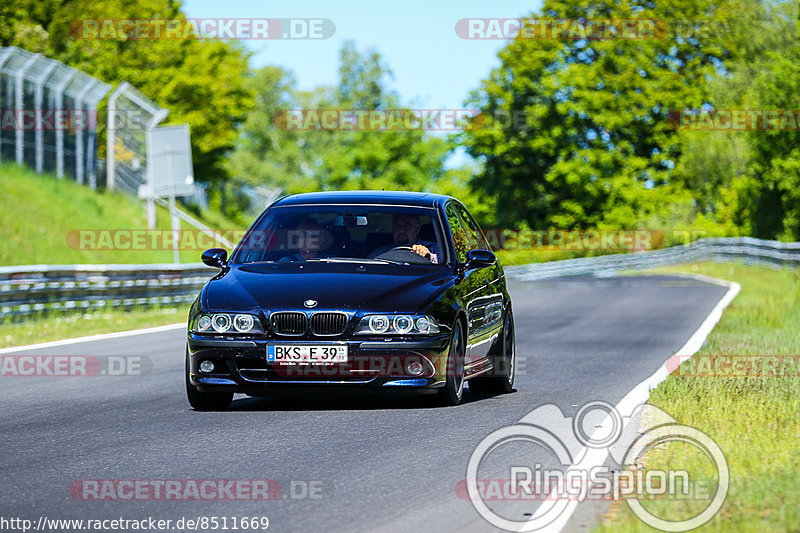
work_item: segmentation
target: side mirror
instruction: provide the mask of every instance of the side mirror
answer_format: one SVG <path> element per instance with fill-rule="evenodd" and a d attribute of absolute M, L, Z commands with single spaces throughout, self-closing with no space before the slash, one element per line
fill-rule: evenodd
<path fill-rule="evenodd" d="M 227 252 L 225 249 L 217 248 L 211 248 L 202 253 L 201 259 L 203 263 L 209 266 L 224 269 L 227 264 Z"/>
<path fill-rule="evenodd" d="M 495 264 L 497 260 L 493 252 L 488 250 L 474 249 L 468 252 L 466 266 L 472 268 L 481 268 L 491 266 Z"/>

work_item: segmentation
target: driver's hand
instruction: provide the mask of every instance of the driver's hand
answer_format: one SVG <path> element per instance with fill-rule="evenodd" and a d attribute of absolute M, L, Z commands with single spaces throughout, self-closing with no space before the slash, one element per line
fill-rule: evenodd
<path fill-rule="evenodd" d="M 418 244 L 416 244 L 412 246 L 412 250 L 416 253 L 424 257 L 429 256 L 431 252 L 430 251 L 426 246 Z"/>

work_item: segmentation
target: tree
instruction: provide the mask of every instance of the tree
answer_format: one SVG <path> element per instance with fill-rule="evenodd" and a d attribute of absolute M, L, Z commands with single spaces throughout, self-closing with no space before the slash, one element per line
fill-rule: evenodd
<path fill-rule="evenodd" d="M 169 122 L 190 124 L 195 176 L 199 181 L 216 184 L 226 179 L 223 162 L 233 148 L 237 135 L 236 126 L 252 106 L 252 93 L 245 85 L 248 73 L 248 54 L 240 45 L 211 40 L 185 39 L 85 39 L 71 31 L 81 19 L 185 19 L 180 2 L 169 0 L 108 0 L 100 3 L 89 0 L 14 0 L 10 7 L 4 7 L 2 30 L 0 36 L 3 45 L 15 45 L 59 60 L 109 83 L 127 81 L 161 106 L 170 110 Z"/>
<path fill-rule="evenodd" d="M 673 182 L 673 171 L 681 155 L 680 137 L 669 121 L 671 110 L 700 107 L 706 99 L 706 81 L 727 53 L 719 36 L 679 38 L 669 33 L 662 38 L 640 39 L 584 39 L 566 40 L 514 39 L 499 54 L 501 63 L 480 86 L 468 103 L 481 109 L 483 126 L 465 131 L 461 138 L 469 153 L 479 160 L 483 168 L 473 182 L 476 188 L 497 197 L 497 219 L 500 224 L 514 226 L 524 223 L 537 228 L 633 227 L 643 219 L 684 198 L 681 184 Z M 665 20 L 667 29 L 675 27 L 676 18 L 691 20 L 714 20 L 721 9 L 701 0 L 638 1 L 550 0 L 544 2 L 540 17 L 555 19 L 646 19 Z M 525 115 L 525 128 L 503 128 L 495 118 L 501 113 Z"/>
<path fill-rule="evenodd" d="M 404 131 L 383 131 L 328 129 L 298 130 L 281 125 L 280 116 L 291 110 L 356 110 L 395 109 L 401 107 L 397 94 L 388 87 L 391 71 L 376 51 L 360 54 L 351 43 L 345 43 L 340 54 L 340 79 L 337 87 L 321 87 L 309 92 L 295 91 L 293 75 L 278 67 L 265 67 L 256 73 L 250 85 L 256 93 L 256 107 L 249 115 L 243 126 L 241 139 L 230 160 L 231 173 L 247 183 L 281 188 L 289 193 L 317 190 L 362 189 L 391 189 L 424 190 L 444 176 L 444 163 L 449 147 L 446 141 L 420 130 Z"/>
<path fill-rule="evenodd" d="M 800 174 L 797 162 L 800 158 L 800 135 L 796 127 L 777 131 L 689 131 L 682 135 L 683 156 L 676 170 L 676 177 L 691 191 L 699 215 L 716 223 L 727 233 L 747 234 L 763 238 L 800 239 L 800 212 L 797 192 L 800 187 Z M 720 17 L 720 33 L 726 42 L 725 48 L 729 51 L 724 64 L 710 81 L 706 106 L 711 110 L 735 109 L 759 111 L 766 110 L 796 110 L 800 101 L 797 95 L 800 78 L 798 38 L 798 5 L 794 2 L 774 2 L 762 0 L 738 0 L 729 3 L 728 8 Z"/>

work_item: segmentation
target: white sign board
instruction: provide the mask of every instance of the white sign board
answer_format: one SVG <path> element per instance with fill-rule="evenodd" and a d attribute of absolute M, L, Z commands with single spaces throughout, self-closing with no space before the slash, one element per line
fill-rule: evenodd
<path fill-rule="evenodd" d="M 189 125 L 173 125 L 158 127 L 147 131 L 147 176 L 149 193 L 156 197 L 183 196 L 191 196 L 195 190 L 194 184 Z"/>

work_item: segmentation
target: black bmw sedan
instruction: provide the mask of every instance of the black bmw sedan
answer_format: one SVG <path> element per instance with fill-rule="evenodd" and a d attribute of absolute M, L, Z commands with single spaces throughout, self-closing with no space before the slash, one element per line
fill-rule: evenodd
<path fill-rule="evenodd" d="M 512 391 L 515 366 L 514 320 L 504 272 L 475 221 L 465 207 L 451 196 L 405 192 L 353 191 L 310 193 L 283 197 L 268 207 L 247 232 L 229 259 L 224 249 L 210 249 L 201 256 L 204 263 L 221 269 L 203 288 L 190 309 L 186 358 L 186 386 L 189 403 L 197 410 L 216 410 L 228 408 L 235 392 L 255 396 L 275 394 L 288 389 L 310 390 L 358 388 L 417 391 L 444 405 L 460 404 L 466 382 L 473 392 L 504 393 Z"/>

